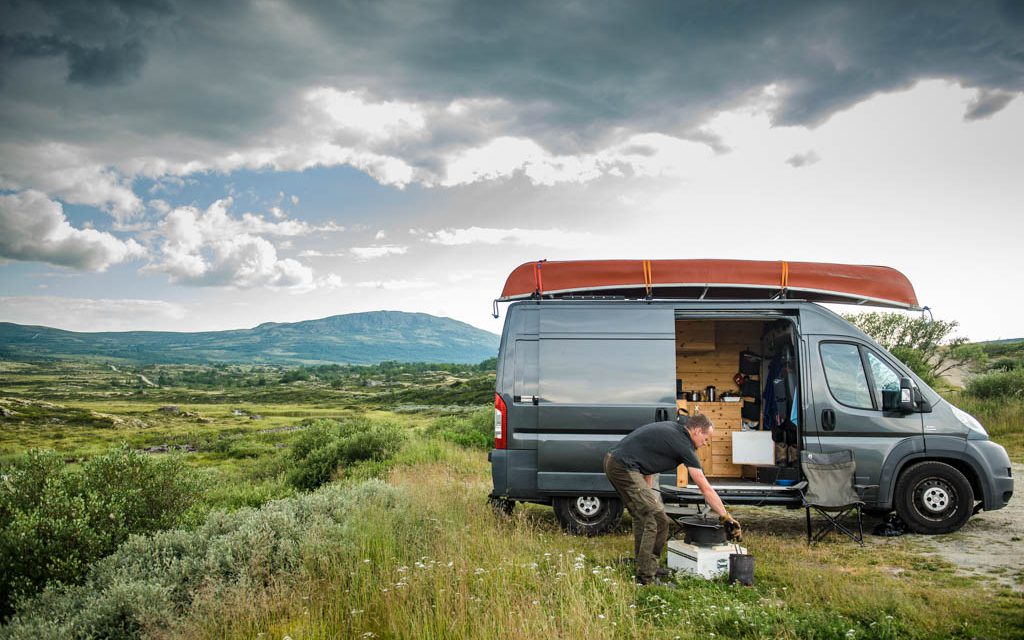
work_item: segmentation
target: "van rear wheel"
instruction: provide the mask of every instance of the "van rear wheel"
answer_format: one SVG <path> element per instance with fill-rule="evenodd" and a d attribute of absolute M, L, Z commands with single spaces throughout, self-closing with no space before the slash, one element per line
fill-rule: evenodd
<path fill-rule="evenodd" d="M 912 531 L 923 534 L 943 534 L 955 531 L 962 527 L 971 516 L 974 504 L 974 495 L 969 481 L 959 470 L 947 464 L 935 461 L 916 463 L 902 473 L 896 487 L 895 504 L 897 513 Z"/>
<path fill-rule="evenodd" d="M 592 536 L 602 534 L 612 529 L 621 519 L 623 512 L 622 502 L 617 498 L 593 496 L 573 496 L 571 497 L 557 497 L 553 499 L 553 507 L 555 515 L 563 529 L 572 534 Z"/>

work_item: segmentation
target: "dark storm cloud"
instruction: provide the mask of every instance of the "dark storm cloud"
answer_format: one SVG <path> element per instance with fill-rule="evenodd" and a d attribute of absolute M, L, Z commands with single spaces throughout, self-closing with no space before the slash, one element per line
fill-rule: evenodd
<path fill-rule="evenodd" d="M 715 112 L 751 102 L 770 84 L 776 88 L 772 118 L 778 124 L 812 126 L 877 93 L 908 87 L 920 79 L 943 78 L 980 90 L 983 97 L 967 117 L 984 117 L 1006 105 L 1005 96 L 1024 90 L 1024 19 L 1019 2 L 680 2 L 483 2 L 479 0 L 218 3 L 187 0 L 17 4 L 2 28 L 5 84 L 0 99 L 0 139 L 44 139 L 105 145 L 104 162 L 118 162 L 118 154 L 154 153 L 181 161 L 243 143 L 292 116 L 297 94 L 314 86 L 366 91 L 371 99 L 445 105 L 456 99 L 499 100 L 483 121 L 434 122 L 418 140 L 384 150 L 425 168 L 435 165 L 438 153 L 498 135 L 529 136 L 556 154 L 599 148 L 622 130 L 662 132 L 707 143 L 720 152 L 727 148 L 700 128 Z M 115 91 L 74 92 L 68 85 L 118 85 Z M 152 139 L 190 141 L 172 149 L 152 146 Z M 39 57 L 62 57 L 66 65 L 38 65 Z"/>
<path fill-rule="evenodd" d="M 330 4 L 311 10 L 317 21 L 356 49 L 373 53 L 365 59 L 383 72 L 367 81 L 377 92 L 411 98 L 443 98 L 453 95 L 499 95 L 513 100 L 529 113 L 518 124 L 565 143 L 596 138 L 605 128 L 620 125 L 676 129 L 699 123 L 709 112 L 737 104 L 770 83 L 780 86 L 776 123 L 813 125 L 875 93 L 907 87 L 919 79 L 941 77 L 984 89 L 1024 90 L 1024 23 L 1010 18 L 1020 3 L 912 2 L 748 2 L 561 2 L 493 3 L 467 0 L 420 5 L 414 11 L 398 11 L 384 3 Z M 355 33 L 344 25 L 364 27 Z"/>
<path fill-rule="evenodd" d="M 985 89 L 979 91 L 977 97 L 968 106 L 964 118 L 970 121 L 984 119 L 1000 111 L 1008 105 L 1014 98 L 1014 94 L 1002 91 Z"/>
<path fill-rule="evenodd" d="M 0 71 L 5 78 L 12 65 L 27 59 L 62 56 L 66 65 L 66 79 L 67 83 L 101 87 L 127 83 L 139 77 L 145 60 L 146 51 L 142 40 L 153 35 L 155 26 L 173 17 L 173 7 L 165 0 L 100 0 L 88 2 L 73 1 L 21 2 L 16 0 L 4 8 L 4 24 L 0 38 Z"/>
<path fill-rule="evenodd" d="M 142 44 L 138 39 L 116 44 L 110 43 L 99 46 L 84 46 L 73 41 L 52 36 L 31 36 L 20 34 L 13 37 L 0 37 L 0 55 L 9 62 L 21 58 L 42 58 L 54 56 L 64 56 L 68 67 L 67 78 L 68 83 L 99 87 L 124 84 L 139 77 L 144 62 L 145 52 Z"/>

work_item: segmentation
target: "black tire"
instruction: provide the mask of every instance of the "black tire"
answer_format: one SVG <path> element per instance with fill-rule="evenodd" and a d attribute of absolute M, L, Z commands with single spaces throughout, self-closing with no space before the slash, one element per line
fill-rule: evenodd
<path fill-rule="evenodd" d="M 571 534 L 592 536 L 599 535 L 607 532 L 617 525 L 623 515 L 623 505 L 619 498 L 591 496 L 575 496 L 553 498 L 553 507 L 555 515 L 563 529 Z"/>
<path fill-rule="evenodd" d="M 895 505 L 897 513 L 911 531 L 922 534 L 946 534 L 960 529 L 972 515 L 975 499 L 970 483 L 959 470 L 943 462 L 929 461 L 915 464 L 902 471 L 896 486 Z"/>

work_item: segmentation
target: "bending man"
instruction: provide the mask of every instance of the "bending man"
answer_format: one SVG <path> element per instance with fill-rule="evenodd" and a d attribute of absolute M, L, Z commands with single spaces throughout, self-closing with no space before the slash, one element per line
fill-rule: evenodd
<path fill-rule="evenodd" d="M 623 501 L 633 519 L 634 547 L 636 558 L 636 579 L 639 584 L 660 584 L 656 579 L 660 555 L 668 538 L 669 520 L 660 497 L 653 488 L 654 475 L 673 470 L 680 464 L 687 466 L 690 479 L 700 490 L 710 508 L 718 514 L 730 533 L 730 538 L 739 539 L 741 532 L 739 523 L 729 515 L 717 493 L 705 477 L 695 450 L 711 441 L 714 427 L 706 415 L 698 414 L 691 417 L 680 416 L 678 421 L 656 422 L 639 427 L 624 438 L 605 455 L 603 468 L 609 480 Z"/>

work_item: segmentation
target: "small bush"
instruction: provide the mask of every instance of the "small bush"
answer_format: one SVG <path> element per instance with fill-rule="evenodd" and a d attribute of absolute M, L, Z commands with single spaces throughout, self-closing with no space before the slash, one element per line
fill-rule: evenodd
<path fill-rule="evenodd" d="M 1024 398 L 1024 369 L 1017 369 L 1008 371 L 985 374 L 971 378 L 967 383 L 965 393 L 976 398 L 985 399 L 1005 399 Z"/>
<path fill-rule="evenodd" d="M 54 452 L 32 450 L 0 469 L 0 618 L 10 615 L 14 598 L 36 593 L 49 581 L 75 583 L 82 579 L 91 563 L 114 550 L 132 534 L 150 532 L 176 525 L 195 500 L 199 491 L 198 483 L 176 458 L 151 459 L 124 447 L 89 460 L 78 473 L 66 472 L 62 458 Z"/>
<path fill-rule="evenodd" d="M 493 446 L 494 438 L 494 413 L 492 409 L 481 409 L 468 417 L 456 416 L 447 416 L 436 419 L 427 429 L 427 433 L 468 448 L 489 449 Z"/>
<path fill-rule="evenodd" d="M 1020 369 L 1024 369 L 1024 358 L 1016 357 L 1002 357 L 988 363 L 987 368 L 989 372 L 1004 371 L 1011 371 Z"/>
<path fill-rule="evenodd" d="M 289 482 L 298 489 L 312 490 L 329 481 L 341 466 L 364 461 L 384 461 L 393 457 L 405 440 L 405 433 L 397 425 L 387 422 L 380 423 L 363 420 L 351 420 L 343 422 L 323 419 L 314 422 L 292 443 L 291 454 L 294 464 L 289 474 Z"/>
<path fill-rule="evenodd" d="M 240 589 L 253 598 L 279 580 L 301 573 L 316 552 L 353 548 L 353 536 L 361 535 L 359 526 L 370 514 L 400 508 L 401 513 L 413 512 L 400 491 L 376 480 L 349 487 L 334 486 L 315 493 L 272 502 L 259 509 L 244 509 L 231 513 L 213 512 L 202 526 L 193 531 L 169 530 L 149 536 L 134 536 L 111 555 L 94 564 L 83 586 L 53 585 L 33 599 L 24 602 L 1 635 L 10 639 L 138 638 L 153 630 L 169 631 L 188 614 L 198 594 L 218 602 L 217 594 Z"/>

